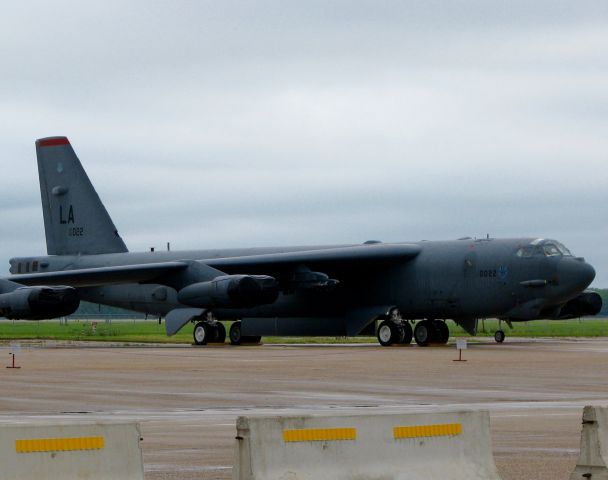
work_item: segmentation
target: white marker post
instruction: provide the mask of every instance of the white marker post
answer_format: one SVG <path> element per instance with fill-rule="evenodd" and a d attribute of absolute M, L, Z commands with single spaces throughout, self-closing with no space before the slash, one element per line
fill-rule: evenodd
<path fill-rule="evenodd" d="M 16 366 L 15 361 L 15 354 L 21 350 L 21 346 L 17 343 L 12 343 L 14 344 L 10 344 L 10 348 L 9 355 L 12 355 L 12 364 L 8 366 L 5 367 L 7 368 L 16 369 L 20 369 L 21 367 L 20 366 Z"/>
<path fill-rule="evenodd" d="M 458 338 L 456 343 L 456 347 L 459 353 L 459 358 L 452 361 L 457 361 L 461 362 L 462 361 L 466 362 L 468 360 L 462 359 L 462 351 L 467 349 L 467 340 L 465 339 Z"/>

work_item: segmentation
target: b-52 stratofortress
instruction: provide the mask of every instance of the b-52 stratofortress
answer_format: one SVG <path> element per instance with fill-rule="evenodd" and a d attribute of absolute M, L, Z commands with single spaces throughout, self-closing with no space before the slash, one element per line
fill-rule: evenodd
<path fill-rule="evenodd" d="M 39 176 L 48 255 L 10 259 L 11 280 L 26 285 L 66 285 L 76 288 L 83 300 L 164 316 L 167 335 L 173 335 L 189 322 L 194 323 L 194 343 L 225 342 L 226 330 L 220 320 L 236 320 L 229 330 L 230 343 L 257 342 L 263 335 L 352 336 L 375 333 L 381 345 L 408 344 L 414 339 L 420 346 L 448 342 L 449 332 L 445 319 L 451 319 L 474 336 L 479 318 L 499 318 L 509 323 L 539 319 L 563 319 L 596 314 L 601 310 L 601 296 L 586 290 L 596 275 L 593 267 L 555 240 L 538 238 L 482 239 L 463 238 L 452 241 L 426 241 L 406 243 L 385 243 L 370 241 L 356 245 L 228 249 L 213 250 L 129 252 L 66 137 L 49 137 L 36 141 Z M 502 343 L 505 333 L 499 329 L 494 338 Z"/>

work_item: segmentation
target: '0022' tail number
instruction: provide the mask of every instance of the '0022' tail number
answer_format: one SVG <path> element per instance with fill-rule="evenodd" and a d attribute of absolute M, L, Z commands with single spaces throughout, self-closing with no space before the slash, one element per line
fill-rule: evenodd
<path fill-rule="evenodd" d="M 82 227 L 70 227 L 72 228 L 68 228 L 68 236 L 73 237 L 79 237 L 84 236 L 84 228 Z"/>

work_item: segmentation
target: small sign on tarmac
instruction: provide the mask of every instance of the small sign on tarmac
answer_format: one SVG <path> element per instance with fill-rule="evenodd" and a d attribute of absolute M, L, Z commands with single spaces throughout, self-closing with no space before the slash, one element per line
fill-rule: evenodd
<path fill-rule="evenodd" d="M 466 339 L 458 338 L 456 343 L 456 347 L 459 353 L 459 358 L 452 361 L 468 361 L 464 359 L 462 359 L 462 352 L 463 350 L 467 350 L 467 341 Z"/>

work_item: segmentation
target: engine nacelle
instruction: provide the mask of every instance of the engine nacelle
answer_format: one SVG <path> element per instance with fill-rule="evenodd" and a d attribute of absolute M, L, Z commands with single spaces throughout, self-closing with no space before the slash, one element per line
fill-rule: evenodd
<path fill-rule="evenodd" d="M 560 319 L 564 319 L 575 318 L 585 316 L 596 315 L 601 311 L 603 303 L 601 296 L 595 292 L 586 291 L 566 303 L 561 309 L 559 316 Z"/>
<path fill-rule="evenodd" d="M 277 280 L 272 277 L 260 275 L 227 275 L 217 277 L 209 281 L 192 284 L 178 291 L 178 300 L 183 304 L 191 306 L 207 308 L 221 307 L 228 308 L 248 308 L 272 303 L 277 299 L 279 291 Z"/>
<path fill-rule="evenodd" d="M 53 287 L 41 286 L 39 287 L 20 287 L 10 292 L 0 294 L 0 315 L 9 319 L 26 320 L 40 320 L 66 316 L 74 313 L 79 306 L 80 300 L 76 289 L 69 287 Z"/>

